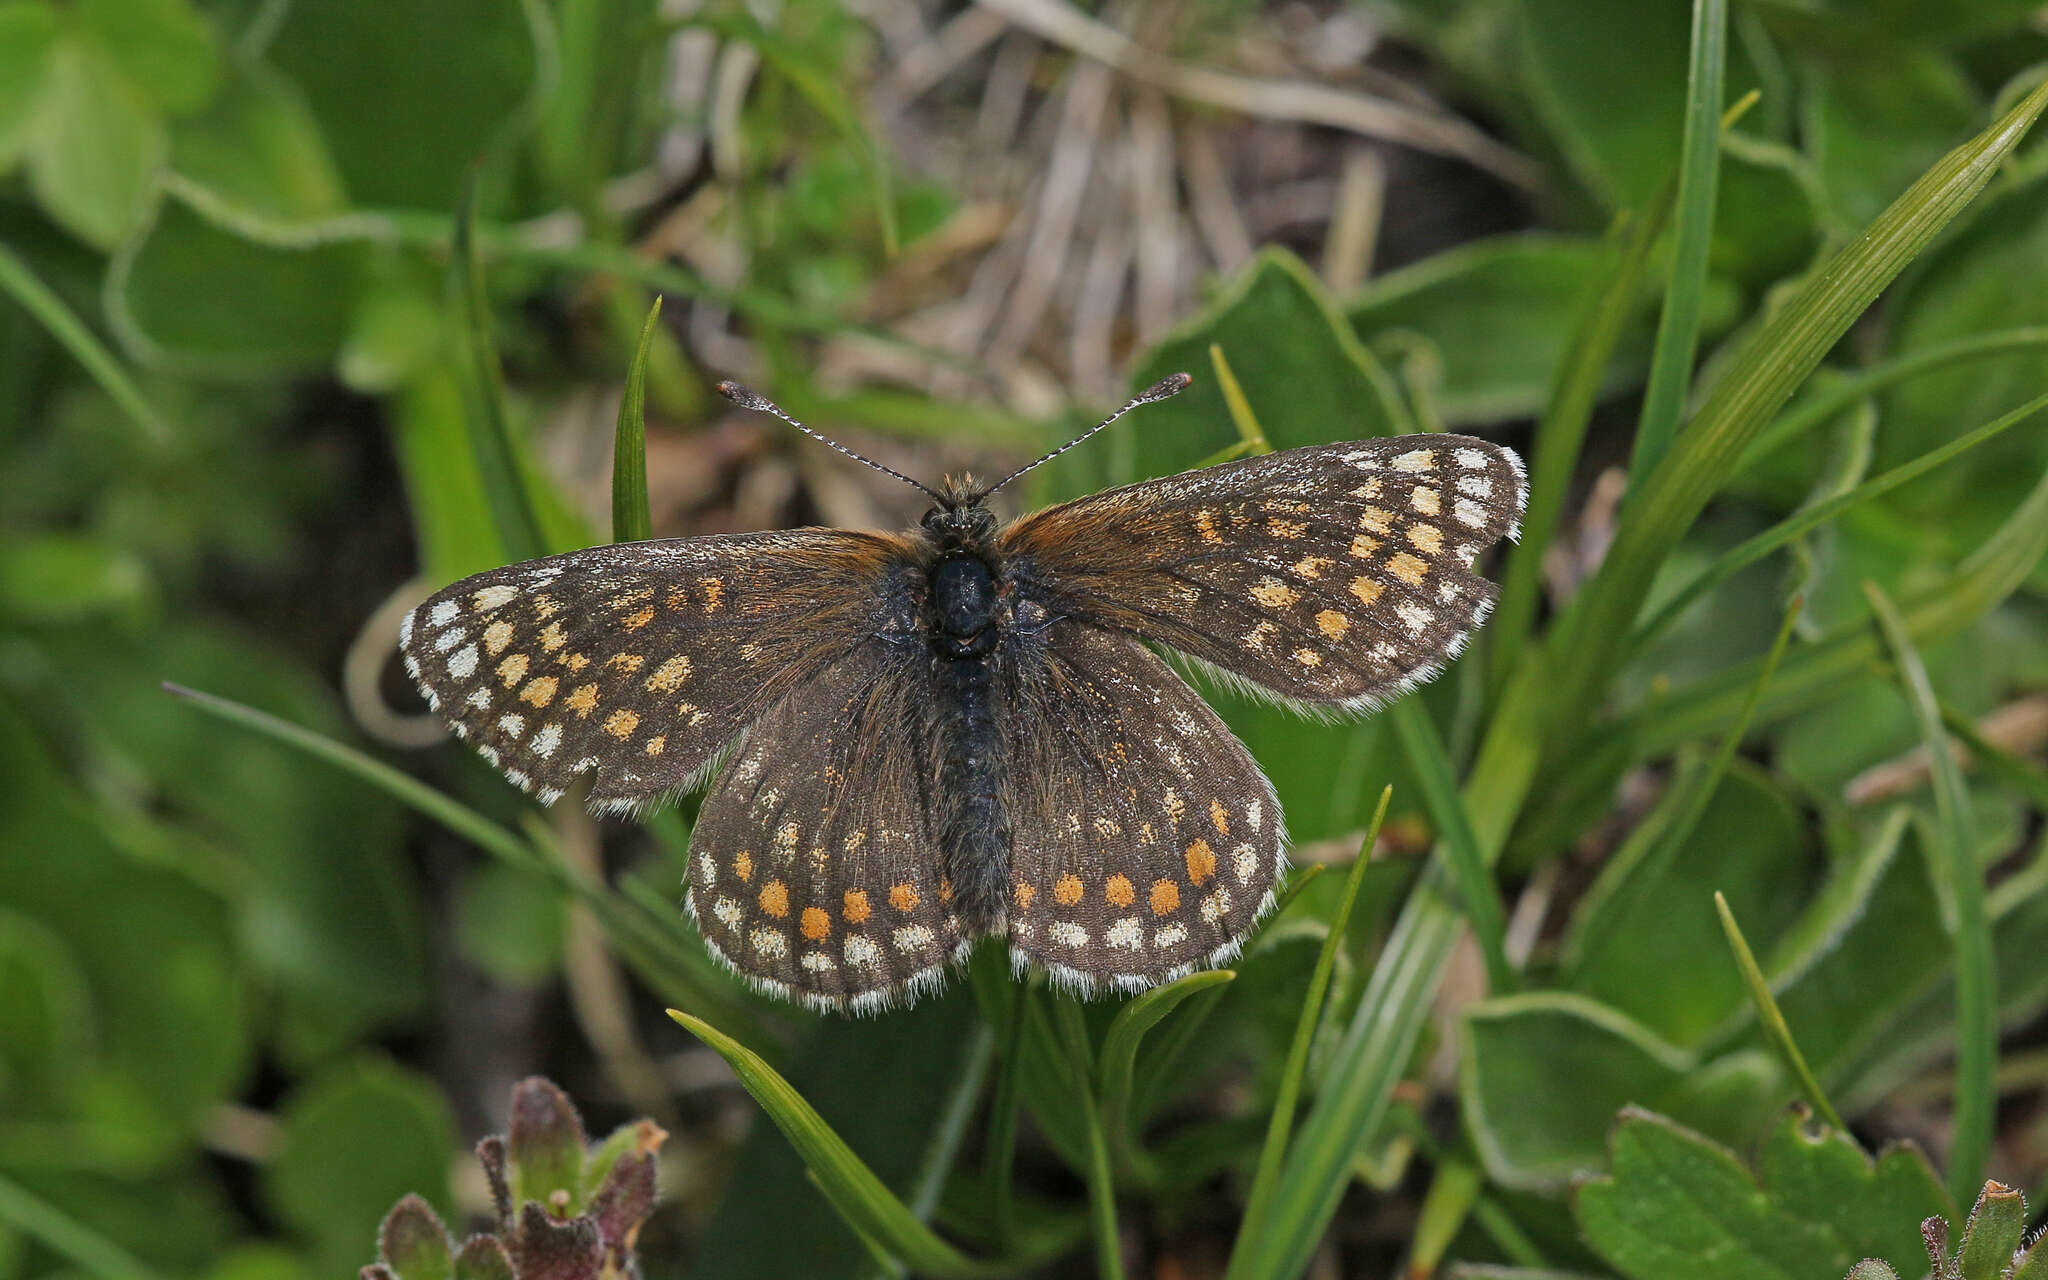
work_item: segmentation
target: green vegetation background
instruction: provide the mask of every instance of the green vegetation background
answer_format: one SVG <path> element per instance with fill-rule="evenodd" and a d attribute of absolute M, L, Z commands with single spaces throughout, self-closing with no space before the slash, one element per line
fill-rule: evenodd
<path fill-rule="evenodd" d="M 670 1205 L 642 1239 L 647 1274 L 731 1277 L 1075 1268 L 1117 1266 L 1110 1219 L 1132 1259 L 1287 1276 L 1323 1251 L 1368 1275 L 1406 1256 L 1579 1274 L 1659 1275 L 1651 1244 L 1708 1194 L 1659 1207 L 1630 1173 L 1691 1152 L 1723 1191 L 1749 1176 L 1658 1119 L 1616 1117 L 1641 1106 L 1781 1172 L 1809 1156 L 1781 1119 L 1794 1097 L 1841 1110 L 1867 1139 L 1920 1136 L 1949 1174 L 1897 1173 L 1868 1231 L 1791 1198 L 1742 1240 L 1826 1239 L 1779 1273 L 1831 1280 L 1868 1251 L 1909 1269 L 1917 1216 L 1965 1201 L 1987 1168 L 2033 1191 L 2047 1173 L 2048 867 L 2039 740 L 1859 803 L 1851 777 L 2048 688 L 2048 429 L 2014 412 L 2048 391 L 2048 144 L 2020 140 L 2048 54 L 2037 4 L 2000 0 L 1755 0 L 1730 7 L 1630 0 L 1393 0 L 1369 6 L 1435 88 L 1540 163 L 1516 231 L 1455 246 L 1337 297 L 1291 252 L 1266 248 L 1131 367 L 1134 386 L 1187 367 L 1199 385 L 1038 476 L 1036 498 L 1182 469 L 1224 452 L 1439 427 L 1487 431 L 1533 458 L 1538 503 L 1494 627 L 1429 693 L 1369 723 L 1319 727 L 1218 697 L 1280 788 L 1297 838 L 1354 847 L 1387 783 L 1399 857 L 1309 880 L 1237 967 L 1139 1011 L 1074 1010 L 982 971 L 944 999 L 871 1023 L 822 1022 L 746 995 L 713 968 L 675 909 L 688 808 L 638 830 L 540 819 L 466 752 L 373 745 L 341 698 L 341 673 L 367 621 L 416 575 L 432 583 L 609 532 L 533 451 L 534 427 L 569 398 L 618 387 L 656 294 L 667 300 L 642 370 L 654 430 L 688 438 L 721 413 L 677 315 L 709 305 L 740 315 L 772 394 L 822 428 L 978 456 L 1022 456 L 1103 406 L 1038 417 L 902 392 L 832 393 L 806 373 L 821 339 L 857 332 L 864 291 L 959 210 L 961 195 L 907 171 L 866 123 L 879 37 L 847 5 L 790 5 L 767 27 L 735 6 L 681 21 L 761 58 L 722 183 L 752 270 L 733 288 L 641 254 L 605 193 L 644 166 L 663 127 L 664 19 L 648 0 L 309 4 L 250 0 L 5 0 L 0 35 L 0 1278 L 96 1274 L 262 1280 L 353 1274 L 389 1205 L 414 1190 L 459 1222 L 480 1203 L 464 1147 L 494 1126 L 510 1079 L 546 1070 L 582 1100 L 596 1128 L 649 1109 L 671 1128 Z M 695 1013 L 781 1075 L 905 1203 L 858 1203 L 754 1113 L 658 1009 Z M 1565 609 L 1544 594 L 1540 555 L 1607 465 L 1634 467 L 1608 561 Z M 1268 14 L 1222 2 L 1188 6 L 1169 52 L 1220 66 Z M 1725 942 L 1715 892 L 1746 935 L 1812 1075 L 1790 1069 Z M 592 946 L 627 969 L 627 1030 L 593 1028 L 574 967 Z M 1437 1025 L 1431 999 L 1469 917 L 1493 982 Z M 165 696 L 161 680 L 227 697 L 319 735 L 303 741 Z M 1504 945 L 1501 923 L 1532 885 L 1552 914 L 1535 942 Z M 1406 1201 L 1421 1226 L 1407 1243 L 1367 1227 L 1377 1197 Z M 1275 1097 L 1307 1105 L 1296 1140 L 1263 1147 Z M 1395 1085 L 1422 1075 L 1453 1098 L 1455 1123 Z M 1328 1006 L 1303 999 L 1321 959 Z"/>

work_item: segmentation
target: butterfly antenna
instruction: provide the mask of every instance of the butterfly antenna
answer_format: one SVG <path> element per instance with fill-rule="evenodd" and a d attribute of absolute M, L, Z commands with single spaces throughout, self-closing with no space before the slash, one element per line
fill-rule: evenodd
<path fill-rule="evenodd" d="M 977 501 L 995 492 L 1032 470 L 1052 460 L 1081 444 L 1137 407 L 1167 399 L 1187 389 L 1193 382 L 1192 376 L 1184 371 L 1171 375 L 1155 384 L 1120 408 L 1090 430 L 1013 472 L 995 484 L 981 490 L 975 496 Z"/>
<path fill-rule="evenodd" d="M 941 505 L 945 505 L 944 497 L 932 488 L 904 474 L 871 459 L 811 429 L 759 394 L 732 381 L 721 381 L 715 388 L 719 394 L 743 408 L 770 413 L 788 423 L 804 434 L 869 467 L 900 480 L 923 492 Z"/>

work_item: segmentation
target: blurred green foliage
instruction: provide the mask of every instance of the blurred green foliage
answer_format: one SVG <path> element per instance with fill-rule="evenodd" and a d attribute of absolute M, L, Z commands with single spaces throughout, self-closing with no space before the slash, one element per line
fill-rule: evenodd
<path fill-rule="evenodd" d="M 691 432 L 712 414 L 686 308 L 731 311 L 783 401 L 821 426 L 1022 455 L 1089 413 L 1043 421 L 903 391 L 828 392 L 810 373 L 821 336 L 864 332 L 868 292 L 968 202 L 892 155 L 865 100 L 886 44 L 858 5 L 711 6 L 680 20 L 652 0 L 425 0 L 418 4 L 189 0 L 0 0 L 0 1280 L 93 1273 L 265 1280 L 344 1274 L 374 1257 L 376 1223 L 408 1191 L 456 1224 L 480 1206 L 453 1159 L 514 1075 L 564 1068 L 624 1093 L 596 1033 L 559 1008 L 580 945 L 619 956 L 643 1037 L 680 1052 L 662 1002 L 699 1017 L 779 1121 L 817 1126 L 794 1150 L 765 1122 L 732 1154 L 706 1122 L 688 1217 L 642 1251 L 650 1274 L 863 1276 L 904 1256 L 935 1272 L 1078 1268 L 1106 1202 L 1152 1251 L 1203 1233 L 1227 1250 L 1276 1097 L 1304 1098 L 1272 1212 L 1235 1244 L 1234 1275 L 1298 1273 L 1350 1187 L 1425 1186 L 1418 1237 L 1440 1261 L 1631 1276 L 1669 1273 L 1659 1251 L 1700 1202 L 1744 1206 L 1743 1257 L 1826 1280 L 1866 1253 L 1910 1269 L 1918 1215 L 1955 1212 L 1925 1161 L 1805 1131 L 1783 1111 L 1797 1092 L 1724 949 L 1712 895 L 1724 894 L 1821 1089 L 1852 1118 L 1948 1060 L 1962 1034 L 2037 1026 L 2048 997 L 2048 879 L 2040 760 L 1984 748 L 1948 813 L 1920 777 L 1868 799 L 1846 784 L 1927 742 L 1929 709 L 1962 724 L 2048 686 L 2048 430 L 2032 420 L 1814 528 L 1700 596 L 1648 645 L 1600 634 L 1613 662 L 1585 662 L 1553 625 L 1618 580 L 1622 619 L 1647 617 L 1744 540 L 2048 391 L 2048 139 L 1978 141 L 1983 172 L 1906 205 L 1931 243 L 1881 252 L 1859 236 L 1913 184 L 2040 84 L 2048 50 L 2033 0 L 1754 0 L 1731 7 L 1725 100 L 1760 96 L 1722 137 L 1689 409 L 1669 457 L 1713 472 L 1700 502 L 1532 535 L 1528 575 L 1551 550 L 1552 607 L 1416 696 L 1463 782 L 1470 823 L 1506 894 L 1556 894 L 1515 981 L 1427 1028 L 1442 959 L 1462 928 L 1454 894 L 1416 857 L 1310 882 L 1248 946 L 1237 979 L 1073 1014 L 995 969 L 884 1023 L 822 1022 L 742 993 L 717 971 L 673 906 L 690 811 L 611 831 L 607 880 L 466 755 L 373 748 L 345 710 L 338 678 L 362 623 L 414 572 L 435 584 L 601 528 L 534 444 L 538 422 L 634 366 L 650 421 Z M 1134 386 L 1188 368 L 1198 383 L 1030 477 L 1041 500 L 1182 469 L 1245 443 L 1210 372 L 1220 348 L 1273 448 L 1442 426 L 1500 434 L 1580 503 L 1600 469 L 1625 458 L 1672 268 L 1668 232 L 1651 243 L 1643 282 L 1600 304 L 1629 234 L 1671 201 L 1687 112 L 1690 5 L 1674 0 L 1380 0 L 1363 5 L 1443 97 L 1489 120 L 1551 172 L 1515 231 L 1452 247 L 1337 296 L 1287 247 L 1265 247 L 1130 366 Z M 1425 848 L 1434 823 L 1390 719 L 1319 725 L 1206 688 L 1276 781 L 1296 840 L 1349 851 L 1389 782 L 1394 847 Z M 683 34 L 758 63 L 715 158 L 684 176 L 746 264 L 736 276 L 643 255 L 615 192 L 648 176 L 678 109 L 664 91 Z M 226 696 L 335 743 L 341 770 L 162 695 L 162 680 Z M 1702 411 L 1766 380 L 1755 338 L 1792 313 L 1821 366 L 1737 414 Z M 1980 929 L 1998 980 L 1958 1005 L 1955 873 L 1988 872 Z M 1455 1052 L 1456 1133 L 1426 1124 L 1394 1083 L 1426 1073 L 1439 1047 Z M 1264 18 L 1256 5 L 1205 5 L 1173 51 L 1213 60 Z M 1917 704 L 1872 623 L 1866 581 L 1896 600 L 1929 680 Z M 1590 359 L 1591 425 L 1557 413 L 1604 304 L 1614 344 Z M 542 1031 L 509 1048 L 476 1041 L 492 1001 L 528 1001 Z M 1830 260 L 1885 294 L 1873 310 L 1815 305 Z M 1755 689 L 1757 713 L 1725 775 L 1706 763 Z M 1761 686 L 1762 658 L 1796 594 L 1797 639 Z M 1679 1206 L 1646 1169 L 1686 1172 Z M 378 756 L 432 780 L 407 792 Z M 1301 1006 L 1320 965 L 1328 1002 Z"/>

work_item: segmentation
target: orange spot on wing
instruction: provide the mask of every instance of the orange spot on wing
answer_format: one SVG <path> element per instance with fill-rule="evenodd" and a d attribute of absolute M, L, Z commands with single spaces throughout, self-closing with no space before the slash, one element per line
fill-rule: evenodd
<path fill-rule="evenodd" d="M 1109 878 L 1105 887 L 1105 895 L 1109 902 L 1118 907 L 1129 907 L 1135 900 L 1135 891 L 1130 879 L 1120 873 Z"/>
<path fill-rule="evenodd" d="M 813 941 L 822 941 L 829 936 L 831 929 L 829 914 L 818 907 L 807 907 L 802 911 L 800 929 L 805 937 Z"/>
<path fill-rule="evenodd" d="M 1382 584 L 1362 576 L 1354 578 L 1349 587 L 1350 592 L 1364 604 L 1370 607 L 1378 600 L 1384 589 Z"/>
<path fill-rule="evenodd" d="M 577 712 L 581 716 L 588 716 L 598 706 L 598 686 L 594 683 L 578 686 L 565 701 L 565 706 Z"/>
<path fill-rule="evenodd" d="M 1084 886 L 1078 877 L 1070 873 L 1059 878 L 1054 885 L 1054 898 L 1062 905 L 1071 906 L 1079 903 L 1084 895 Z"/>
<path fill-rule="evenodd" d="M 630 710 L 622 708 L 613 712 L 603 726 L 608 733 L 621 740 L 628 738 L 640 722 L 638 714 Z"/>
<path fill-rule="evenodd" d="M 1180 901 L 1177 883 L 1169 879 L 1159 879 L 1152 884 L 1149 895 L 1149 904 L 1155 915 L 1164 916 L 1178 909 Z"/>
<path fill-rule="evenodd" d="M 552 676 L 538 677 L 529 682 L 519 695 L 520 699 L 536 707 L 547 707 L 553 699 L 558 688 L 558 679 Z"/>
<path fill-rule="evenodd" d="M 717 611 L 721 604 L 725 588 L 721 579 L 713 577 L 700 579 L 699 585 L 705 596 L 704 610 L 708 613 Z"/>
<path fill-rule="evenodd" d="M 659 756 L 665 748 L 665 735 L 657 735 L 648 739 L 643 749 L 648 756 Z"/>
<path fill-rule="evenodd" d="M 1215 874 L 1216 858 L 1212 849 L 1205 840 L 1197 839 L 1187 847 L 1184 857 L 1185 864 L 1190 880 L 1198 887 Z"/>
<path fill-rule="evenodd" d="M 921 898 L 915 887 L 908 883 L 899 883 L 891 886 L 889 893 L 889 904 L 899 912 L 908 913 L 920 906 Z"/>
<path fill-rule="evenodd" d="M 735 856 L 732 863 L 732 868 L 736 877 L 743 882 L 750 882 L 753 866 L 753 861 L 750 853 L 743 851 Z"/>
<path fill-rule="evenodd" d="M 629 630 L 638 630 L 651 622 L 654 616 L 654 611 L 651 606 L 642 608 L 622 620 L 622 625 Z"/>
<path fill-rule="evenodd" d="M 858 924 L 865 922 L 871 913 L 865 892 L 860 890 L 847 890 L 843 896 L 843 916 L 849 923 Z"/>
<path fill-rule="evenodd" d="M 1220 835 L 1225 836 L 1229 835 L 1229 826 L 1228 811 L 1220 801 L 1212 799 L 1209 806 L 1209 812 L 1212 820 L 1212 824 Z"/>
<path fill-rule="evenodd" d="M 764 885 L 759 894 L 758 901 L 762 910 L 769 915 L 779 919 L 786 917 L 788 910 L 788 894 L 786 885 L 779 879 L 772 879 Z"/>
<path fill-rule="evenodd" d="M 1386 564 L 1389 572 L 1411 586 L 1419 586 L 1425 579 L 1427 572 L 1427 565 L 1419 558 L 1407 552 L 1402 552 L 1393 556 Z"/>
<path fill-rule="evenodd" d="M 1325 637 L 1333 641 L 1340 640 L 1346 633 L 1351 625 L 1349 619 L 1343 614 L 1333 610 L 1324 610 L 1318 613 L 1315 620 L 1319 629 Z"/>
<path fill-rule="evenodd" d="M 1027 882 L 1017 881 L 1014 886 L 1014 892 L 1016 901 L 1020 910 L 1028 910 L 1036 895 L 1036 887 Z"/>
<path fill-rule="evenodd" d="M 511 654 L 499 664 L 497 671 L 505 687 L 509 689 L 520 682 L 526 676 L 529 666 L 529 657 L 524 654 Z"/>

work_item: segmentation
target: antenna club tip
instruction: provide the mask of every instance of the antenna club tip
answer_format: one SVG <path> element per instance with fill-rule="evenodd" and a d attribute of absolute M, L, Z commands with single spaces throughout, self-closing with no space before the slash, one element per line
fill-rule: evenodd
<path fill-rule="evenodd" d="M 729 400 L 745 408 L 760 411 L 771 410 L 772 406 L 767 400 L 751 390 L 735 382 L 729 380 L 716 383 L 715 390 Z"/>
<path fill-rule="evenodd" d="M 1194 380 L 1191 374 L 1184 372 L 1177 372 L 1159 381 L 1142 393 L 1138 398 L 1141 403 L 1150 403 L 1165 399 L 1178 394 L 1192 385 Z"/>

